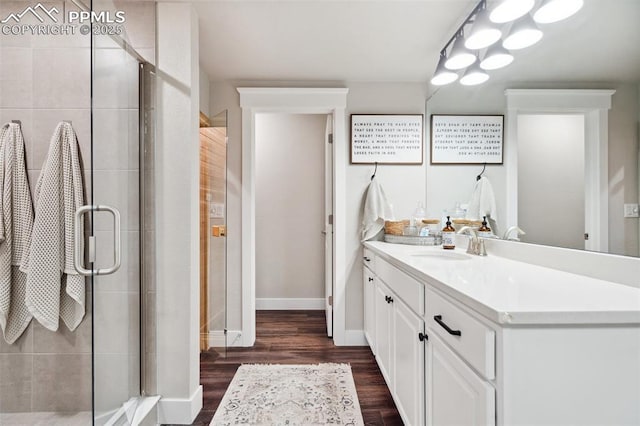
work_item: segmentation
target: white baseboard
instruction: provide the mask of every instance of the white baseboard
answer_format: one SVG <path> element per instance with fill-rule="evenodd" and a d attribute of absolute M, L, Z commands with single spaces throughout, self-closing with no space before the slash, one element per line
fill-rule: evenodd
<path fill-rule="evenodd" d="M 189 399 L 177 398 L 161 398 L 158 404 L 158 422 L 161 424 L 191 424 L 194 420 L 202 408 L 203 404 L 203 388 L 200 384 Z"/>
<path fill-rule="evenodd" d="M 256 298 L 256 310 L 325 310 L 325 302 L 324 298 Z"/>
<path fill-rule="evenodd" d="M 224 332 L 220 330 L 216 330 L 214 331 L 209 331 L 208 337 L 208 341 L 209 347 L 218 348 L 227 346 L 228 347 L 239 347 L 243 346 L 241 337 L 243 333 L 239 330 L 227 330 L 226 343 Z"/>
<path fill-rule="evenodd" d="M 345 346 L 369 346 L 367 341 L 363 330 L 345 330 Z"/>

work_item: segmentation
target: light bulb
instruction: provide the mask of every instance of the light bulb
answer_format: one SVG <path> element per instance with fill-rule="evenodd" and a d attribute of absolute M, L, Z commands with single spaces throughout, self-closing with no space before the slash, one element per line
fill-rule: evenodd
<path fill-rule="evenodd" d="M 464 75 L 460 80 L 460 83 L 467 86 L 481 84 L 485 82 L 489 79 L 489 75 L 476 64 L 467 69 Z"/>
<path fill-rule="evenodd" d="M 535 3 L 535 0 L 504 0 L 490 12 L 490 20 L 495 23 L 503 23 L 510 22 L 517 19 L 531 11 Z"/>
<path fill-rule="evenodd" d="M 533 45 L 542 39 L 543 33 L 537 26 L 530 15 L 526 15 L 513 23 L 508 36 L 503 41 L 503 47 L 510 50 L 516 50 L 525 48 Z"/>
<path fill-rule="evenodd" d="M 458 79 L 458 74 L 445 68 L 444 64 L 447 59 L 445 55 L 441 54 L 435 73 L 431 80 L 431 84 L 439 86 L 449 84 L 453 82 Z"/>
<path fill-rule="evenodd" d="M 498 44 L 496 44 L 488 49 L 483 59 L 480 63 L 480 67 L 485 70 L 494 70 L 505 67 L 513 62 L 514 58 L 507 49 Z"/>
<path fill-rule="evenodd" d="M 464 45 L 465 40 L 463 35 L 459 35 L 455 40 L 451 51 L 448 58 L 444 64 L 447 69 L 453 70 L 457 70 L 462 69 L 472 64 L 476 61 L 476 56 L 467 49 Z"/>
<path fill-rule="evenodd" d="M 544 24 L 557 22 L 567 18 L 578 12 L 583 6 L 585 0 L 545 0 L 540 7 L 534 14 L 533 18 L 536 22 Z"/>
<path fill-rule="evenodd" d="M 483 9 L 476 15 L 474 23 L 470 33 L 466 38 L 465 47 L 475 50 L 482 49 L 491 45 L 498 41 L 502 36 L 502 32 L 490 21 L 487 9 Z"/>

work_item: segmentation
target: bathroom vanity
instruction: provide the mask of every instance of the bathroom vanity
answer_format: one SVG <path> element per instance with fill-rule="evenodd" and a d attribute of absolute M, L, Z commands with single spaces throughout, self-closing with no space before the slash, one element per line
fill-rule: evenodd
<path fill-rule="evenodd" d="M 364 332 L 403 420 L 406 425 L 636 425 L 640 424 L 640 289 L 629 286 L 491 255 L 483 257 L 466 254 L 464 250 L 444 250 L 440 247 L 420 247 L 367 241 L 364 245 Z"/>

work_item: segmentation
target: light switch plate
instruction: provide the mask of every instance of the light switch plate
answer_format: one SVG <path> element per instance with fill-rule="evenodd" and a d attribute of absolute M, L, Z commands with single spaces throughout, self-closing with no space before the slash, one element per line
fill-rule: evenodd
<path fill-rule="evenodd" d="M 624 217 L 627 218 L 638 218 L 640 214 L 639 208 L 639 204 L 635 203 L 637 204 L 624 204 Z"/>

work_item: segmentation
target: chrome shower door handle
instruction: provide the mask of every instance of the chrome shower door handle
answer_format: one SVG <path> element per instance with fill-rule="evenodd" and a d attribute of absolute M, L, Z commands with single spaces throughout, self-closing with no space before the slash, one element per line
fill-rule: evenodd
<path fill-rule="evenodd" d="M 118 210 L 112 207 L 104 205 L 88 205 L 80 207 L 76 210 L 74 220 L 74 268 L 82 275 L 88 276 L 95 275 L 107 275 L 112 274 L 120 268 L 121 264 L 121 225 L 120 214 Z M 93 211 L 97 212 L 104 211 L 111 213 L 113 217 L 114 225 L 114 262 L 109 268 L 89 269 L 84 268 L 84 252 L 82 243 L 83 229 L 82 216 L 86 213 Z M 95 248 L 94 237 L 90 237 L 89 249 L 91 262 L 95 261 Z"/>

